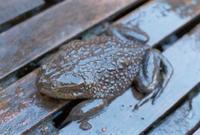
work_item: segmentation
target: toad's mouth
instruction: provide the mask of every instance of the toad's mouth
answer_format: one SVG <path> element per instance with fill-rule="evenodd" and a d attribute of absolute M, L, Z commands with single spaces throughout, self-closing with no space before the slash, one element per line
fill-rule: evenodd
<path fill-rule="evenodd" d="M 62 99 L 69 100 L 67 99 L 71 100 L 76 99 L 80 99 L 86 97 L 83 95 L 85 95 L 83 91 L 81 90 L 75 90 L 77 91 L 71 90 L 65 90 L 67 89 L 63 90 L 64 89 L 51 90 L 44 88 L 40 88 L 40 91 L 41 93 L 53 98 L 60 99 Z"/>
<path fill-rule="evenodd" d="M 76 76 L 72 74 L 68 73 L 64 73 L 60 75 L 55 77 L 56 78 L 51 78 L 43 76 L 41 76 L 38 80 L 37 85 L 40 92 L 50 97 L 52 97 L 58 99 L 80 99 L 89 97 L 88 93 L 85 90 L 84 83 L 84 79 L 76 75 Z"/>

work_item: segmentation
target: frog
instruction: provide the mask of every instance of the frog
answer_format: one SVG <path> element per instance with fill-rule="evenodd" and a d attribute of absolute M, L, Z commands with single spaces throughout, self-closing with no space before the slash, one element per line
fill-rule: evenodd
<path fill-rule="evenodd" d="M 146 95 L 143 99 L 136 104 L 137 107 L 142 105 L 150 99 L 152 99 L 152 103 L 159 97 L 169 81 L 173 73 L 173 68 L 169 61 L 163 56 L 161 52 L 148 45 L 149 37 L 146 33 L 136 26 L 130 26 L 122 24 L 116 24 L 114 25 L 110 25 L 106 29 L 108 35 L 101 35 L 89 40 L 74 40 L 61 47 L 60 51 L 51 59 L 41 66 L 39 77 L 37 84 L 38 88 L 41 93 L 53 98 L 60 99 L 69 100 L 84 99 L 84 101 L 75 106 L 71 111 L 65 121 L 80 120 L 85 120 L 95 115 L 107 106 L 116 98 L 124 93 L 129 87 L 133 87 L 139 92 Z"/>

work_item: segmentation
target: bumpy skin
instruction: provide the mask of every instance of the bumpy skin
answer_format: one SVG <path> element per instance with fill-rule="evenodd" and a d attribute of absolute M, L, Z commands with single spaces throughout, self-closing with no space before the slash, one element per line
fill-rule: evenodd
<path fill-rule="evenodd" d="M 137 75 L 138 74 L 147 53 L 145 52 L 149 51 L 150 47 L 136 40 L 130 41 L 123 41 L 118 38 L 114 37 L 98 37 L 93 40 L 85 41 L 74 41 L 70 43 L 63 47 L 61 52 L 56 55 L 48 64 L 43 65 L 38 83 L 39 88 L 41 92 L 55 98 L 68 99 L 78 99 L 85 98 L 89 99 L 104 98 L 110 98 L 118 96 L 122 93 L 130 86 Z"/>

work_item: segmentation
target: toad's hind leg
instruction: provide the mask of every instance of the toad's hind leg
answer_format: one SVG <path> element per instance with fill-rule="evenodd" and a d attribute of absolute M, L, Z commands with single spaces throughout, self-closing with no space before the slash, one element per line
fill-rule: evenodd
<path fill-rule="evenodd" d="M 149 94 L 141 100 L 135 107 L 136 108 L 140 107 L 142 105 L 150 99 L 152 99 L 152 104 L 158 98 L 163 91 L 172 75 L 173 71 L 173 69 L 170 63 L 169 62 L 158 50 L 153 49 L 149 51 L 147 55 L 144 63 L 143 66 L 140 71 L 138 76 L 135 80 L 134 83 L 137 90 L 145 94 Z"/>
<path fill-rule="evenodd" d="M 107 34 L 111 36 L 114 36 L 124 41 L 131 40 L 137 40 L 141 42 L 145 43 L 149 40 L 149 36 L 146 34 L 148 33 L 146 33 L 136 26 L 132 26 L 123 24 L 117 24 L 111 25 L 105 24 L 106 30 L 107 30 Z"/>

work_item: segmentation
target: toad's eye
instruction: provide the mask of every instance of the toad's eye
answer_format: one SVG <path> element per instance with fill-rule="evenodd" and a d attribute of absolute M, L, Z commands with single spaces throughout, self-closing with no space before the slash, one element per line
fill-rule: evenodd
<path fill-rule="evenodd" d="M 83 78 L 77 75 L 75 75 L 71 73 L 62 73 L 61 75 L 57 77 L 56 81 L 60 84 L 64 85 L 68 87 L 73 86 L 71 87 L 75 86 L 78 86 L 84 83 L 84 82 Z"/>

